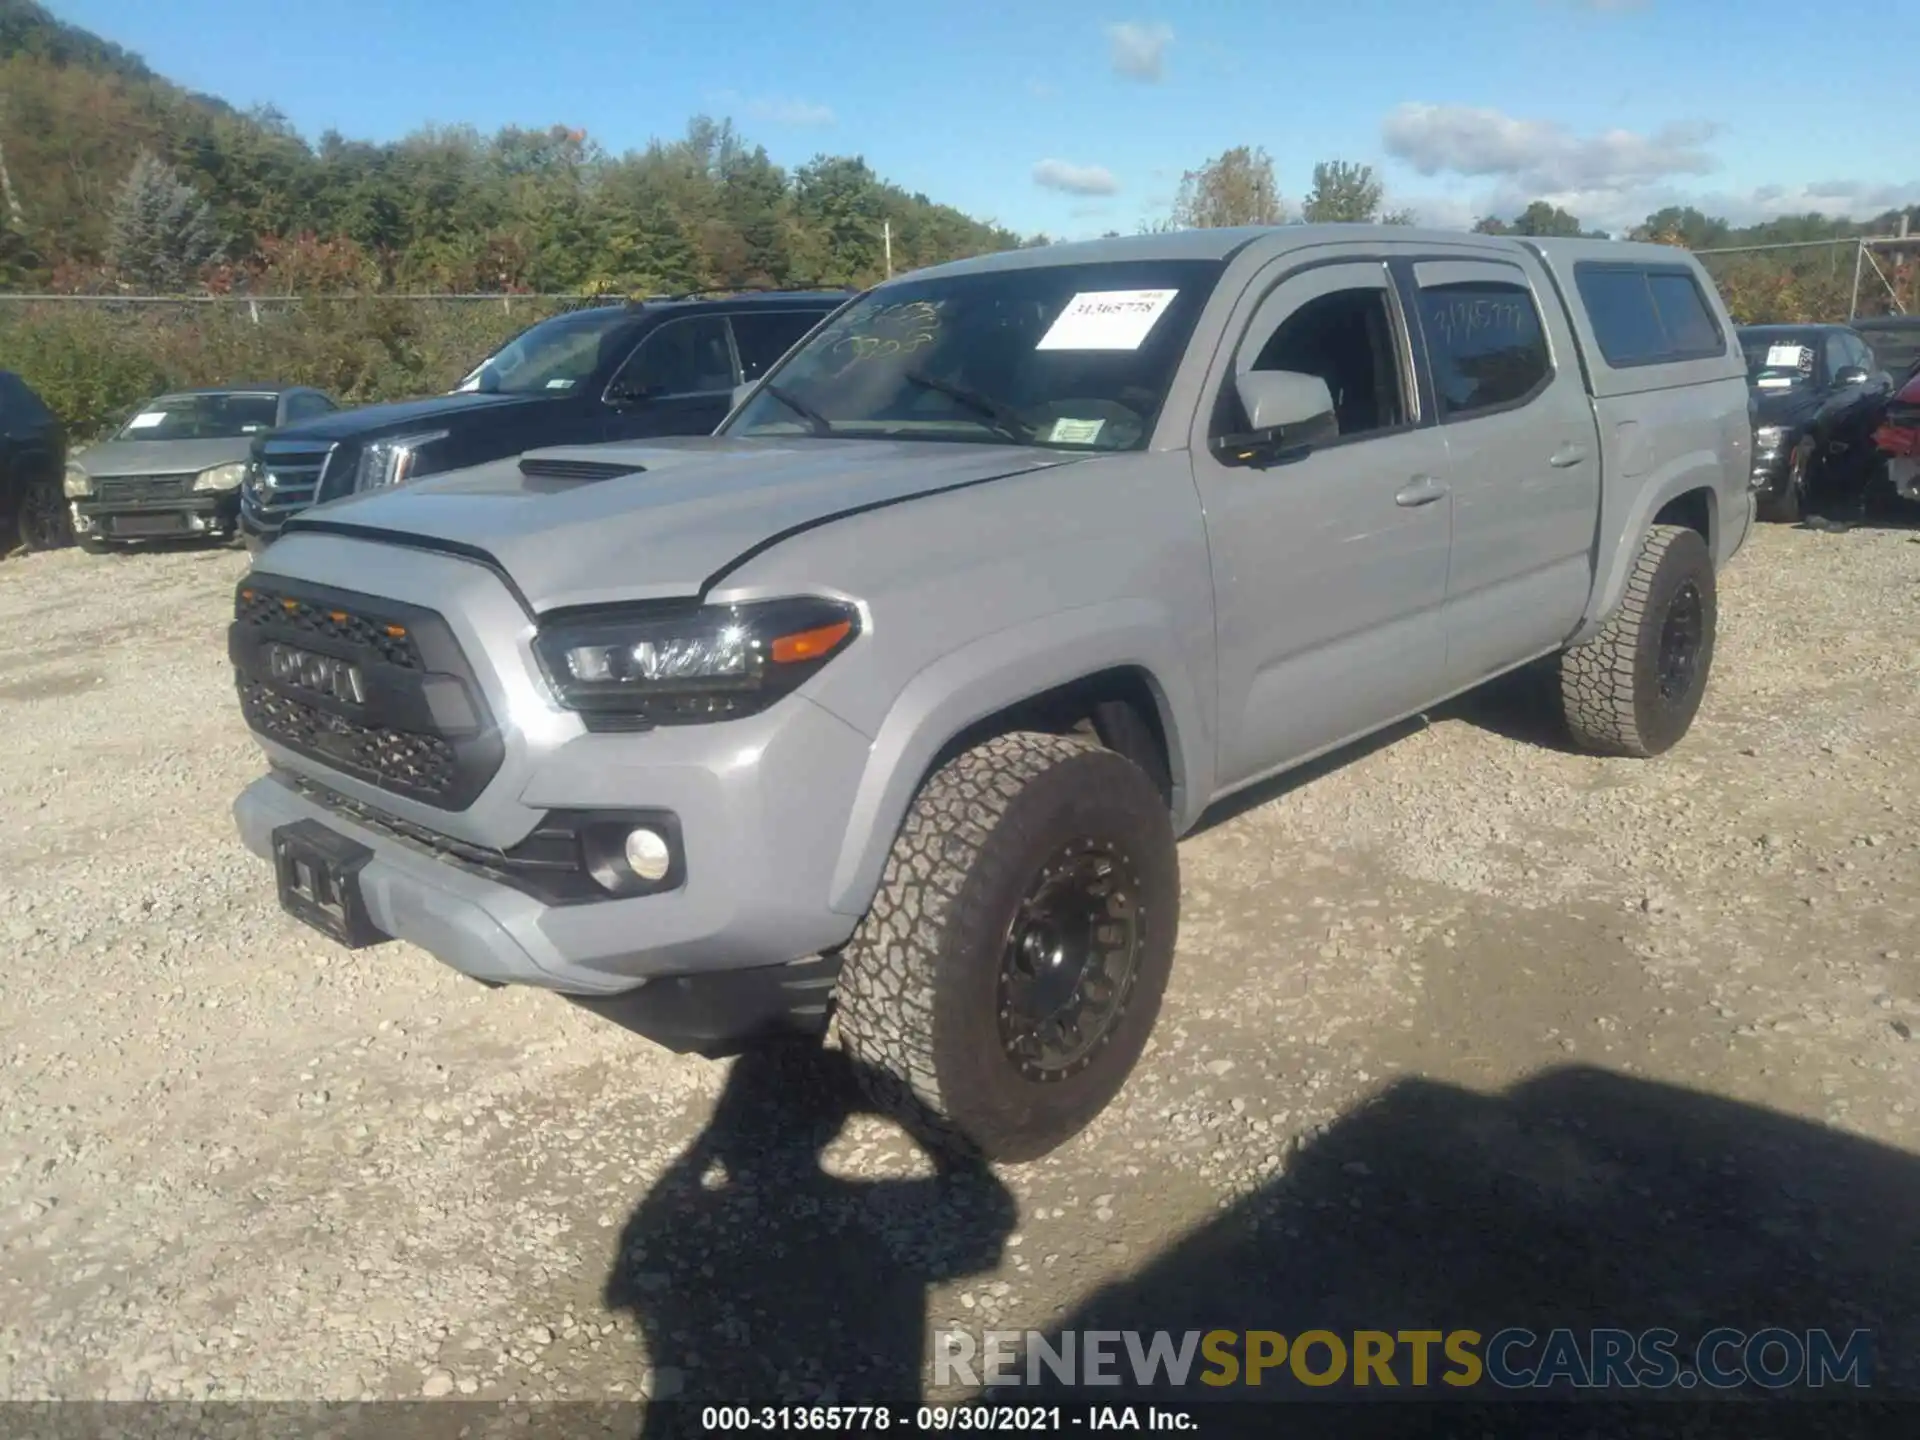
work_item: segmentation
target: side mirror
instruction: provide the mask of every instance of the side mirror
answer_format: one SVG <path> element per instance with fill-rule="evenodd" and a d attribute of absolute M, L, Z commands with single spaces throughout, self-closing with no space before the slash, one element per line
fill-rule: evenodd
<path fill-rule="evenodd" d="M 1864 385 L 1868 382 L 1869 374 L 1863 367 L 1849 366 L 1839 370 L 1835 377 L 1836 384 L 1841 387 L 1852 387 Z"/>
<path fill-rule="evenodd" d="M 1236 390 L 1251 427 L 1247 433 L 1219 436 L 1210 445 L 1217 459 L 1226 464 L 1258 466 L 1300 458 L 1314 447 L 1338 436 L 1333 399 L 1325 380 L 1319 376 L 1283 371 L 1246 371 L 1235 378 Z"/>

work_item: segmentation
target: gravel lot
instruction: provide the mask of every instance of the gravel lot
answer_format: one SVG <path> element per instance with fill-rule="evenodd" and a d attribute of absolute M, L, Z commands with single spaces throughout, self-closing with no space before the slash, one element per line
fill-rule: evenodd
<path fill-rule="evenodd" d="M 1017 1170 L 939 1175 L 890 1125 L 851 1109 L 830 1060 L 780 1055 L 730 1065 L 663 1053 L 545 993 L 485 990 L 401 945 L 347 955 L 280 915 L 264 868 L 234 838 L 227 806 L 261 764 L 234 706 L 222 634 L 239 553 L 55 554 L 0 563 L 0 937 L 0 1398 L 749 1397 L 920 1393 L 933 1327 L 1424 1325 L 1867 1325 L 1878 1331 L 1879 1382 L 1915 1385 L 1920 1336 L 1920 788 L 1920 533 L 1763 529 L 1723 579 L 1715 679 L 1693 735 L 1661 762 L 1595 760 L 1563 753 L 1517 684 L 1257 796 L 1182 845 L 1187 908 L 1161 1033 L 1118 1107 L 1064 1152 Z"/>

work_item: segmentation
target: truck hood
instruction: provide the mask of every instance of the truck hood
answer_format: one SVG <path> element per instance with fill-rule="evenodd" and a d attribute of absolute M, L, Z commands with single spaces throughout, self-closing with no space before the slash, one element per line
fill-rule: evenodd
<path fill-rule="evenodd" d="M 177 474 L 196 471 L 220 464 L 247 461 L 254 436 L 204 440 L 123 440 L 106 442 L 73 454 L 70 459 L 95 477 Z"/>
<path fill-rule="evenodd" d="M 328 441 L 365 438 L 431 424 L 447 417 L 485 410 L 493 411 L 554 404 L 555 395 L 502 395 L 465 392 L 341 410 L 277 430 L 265 438 Z"/>
<path fill-rule="evenodd" d="M 1820 409 L 1820 398 L 1807 386 L 1795 386 L 1789 388 L 1765 390 L 1755 388 L 1751 391 L 1754 401 L 1754 412 L 1757 423 L 1764 425 L 1796 426 L 1810 420 Z"/>
<path fill-rule="evenodd" d="M 578 447 L 556 447 L 326 504 L 289 520 L 286 533 L 332 529 L 489 557 L 510 577 L 534 610 L 702 594 L 710 582 L 747 552 L 786 534 L 847 514 L 954 488 L 1091 459 L 1023 446 L 869 439 L 737 439 L 703 436 Z M 610 478 L 570 480 L 523 474 L 521 463 L 536 460 L 639 468 Z"/>

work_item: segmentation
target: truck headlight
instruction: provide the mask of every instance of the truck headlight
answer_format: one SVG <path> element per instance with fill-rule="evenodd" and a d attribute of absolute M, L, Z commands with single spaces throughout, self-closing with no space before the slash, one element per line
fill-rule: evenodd
<path fill-rule="evenodd" d="M 533 645 L 559 703 L 609 728 L 629 728 L 722 720 L 756 713 L 799 686 L 854 641 L 860 630 L 860 611 L 848 604 L 815 596 L 664 612 L 660 607 L 604 611 L 544 624 Z"/>
<path fill-rule="evenodd" d="M 207 468 L 196 475 L 192 488 L 194 492 L 225 492 L 237 489 L 245 478 L 248 467 L 246 462 L 231 462 Z"/>
<path fill-rule="evenodd" d="M 430 445 L 446 438 L 449 432 L 443 430 L 386 437 L 369 443 L 360 453 L 356 471 L 354 490 L 361 491 L 403 484 L 418 473 L 420 452 Z"/>
<path fill-rule="evenodd" d="M 1768 452 L 1777 450 L 1784 441 L 1786 433 L 1785 427 L 1772 425 L 1758 427 L 1754 432 L 1755 446 L 1758 451 Z"/>
<path fill-rule="evenodd" d="M 68 462 L 65 467 L 63 479 L 64 494 L 70 498 L 87 498 L 93 494 L 92 478 L 84 468 L 76 463 Z"/>

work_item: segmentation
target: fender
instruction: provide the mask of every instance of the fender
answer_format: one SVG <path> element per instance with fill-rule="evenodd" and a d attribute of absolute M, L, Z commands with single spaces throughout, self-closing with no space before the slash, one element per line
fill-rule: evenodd
<path fill-rule="evenodd" d="M 1704 489 L 1709 495 L 1709 532 L 1707 539 L 1717 568 L 1723 558 L 1719 553 L 1722 460 L 1711 451 L 1700 451 L 1678 458 L 1664 479 L 1640 486 L 1619 524 L 1611 526 L 1611 549 L 1601 548 L 1597 554 L 1596 583 L 1584 618 L 1565 644 L 1578 645 L 1598 634 L 1620 604 L 1642 541 L 1660 510 L 1681 494 Z"/>
<path fill-rule="evenodd" d="M 1061 612 L 988 635 L 926 666 L 907 683 L 888 711 L 872 743 L 832 879 L 830 905 L 837 913 L 865 914 L 880 883 L 887 858 L 915 794 L 943 746 L 969 726 L 1015 704 L 1082 676 L 1121 666 L 1139 667 L 1149 676 L 1167 738 L 1174 789 L 1174 828 L 1183 833 L 1199 816 L 1213 791 L 1215 758 L 1208 718 L 1189 676 L 1170 618 L 1161 607 L 1143 600 L 1124 600 Z"/>

